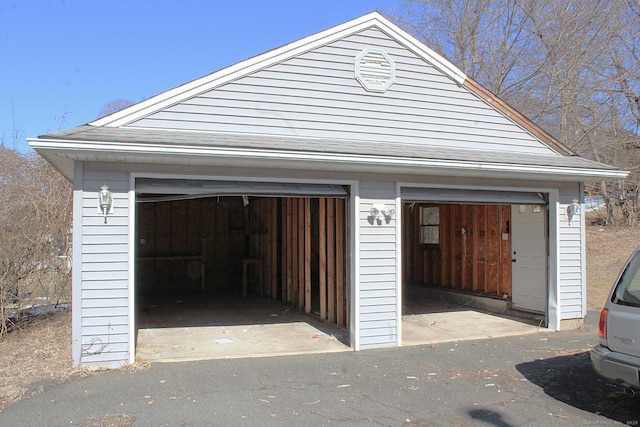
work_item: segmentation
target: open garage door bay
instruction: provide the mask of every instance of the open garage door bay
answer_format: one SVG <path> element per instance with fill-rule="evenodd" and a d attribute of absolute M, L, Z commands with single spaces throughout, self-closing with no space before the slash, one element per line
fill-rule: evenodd
<path fill-rule="evenodd" d="M 144 347 L 145 356 L 151 358 L 150 350 L 159 360 L 168 349 L 156 345 L 152 338 L 178 343 L 200 358 L 219 357 L 223 348 L 239 356 L 262 354 L 270 348 L 279 355 L 298 352 L 302 342 L 315 337 L 305 348 L 314 349 L 324 338 L 327 344 L 339 344 L 338 348 L 348 348 L 349 309 L 348 218 L 348 187 L 328 184 L 207 180 L 137 178 L 136 183 L 136 314 L 140 340 L 145 339 L 151 346 Z M 196 338 L 187 343 L 189 335 Z M 289 347 L 294 340 L 297 347 Z M 292 333 L 299 330 L 300 337 Z"/>
<path fill-rule="evenodd" d="M 546 313 L 547 294 L 546 255 L 548 246 L 546 228 L 546 194 L 530 191 L 475 190 L 471 189 L 403 187 L 401 193 L 403 204 L 403 275 L 405 288 L 410 290 L 403 299 L 411 302 L 411 293 L 425 295 L 425 291 L 459 295 L 470 301 L 484 300 L 502 304 L 505 308 L 537 313 Z"/>

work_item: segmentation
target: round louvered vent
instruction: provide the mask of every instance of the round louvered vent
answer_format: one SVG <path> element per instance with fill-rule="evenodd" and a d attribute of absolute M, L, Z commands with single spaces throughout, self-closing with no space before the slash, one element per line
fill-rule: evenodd
<path fill-rule="evenodd" d="M 355 74 L 356 78 L 367 91 L 380 92 L 384 92 L 394 83 L 395 77 L 395 65 L 386 53 L 380 50 L 366 49 L 356 57 L 355 64 Z"/>

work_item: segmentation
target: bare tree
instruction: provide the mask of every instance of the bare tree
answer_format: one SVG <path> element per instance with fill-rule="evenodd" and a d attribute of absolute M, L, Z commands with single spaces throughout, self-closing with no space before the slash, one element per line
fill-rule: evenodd
<path fill-rule="evenodd" d="M 98 117 L 103 117 L 114 113 L 134 104 L 134 102 L 127 99 L 120 98 L 105 104 L 100 111 Z"/>
<path fill-rule="evenodd" d="M 504 98 L 509 98 L 509 94 L 516 93 L 539 72 L 545 58 L 535 54 L 539 51 L 533 48 L 539 41 L 530 18 L 532 14 L 530 10 L 536 6 L 535 1 L 501 0 L 405 0 L 404 5 L 396 19 L 398 23 L 434 49 L 452 61 L 473 79 L 478 81 L 495 94 Z"/>
<path fill-rule="evenodd" d="M 395 19 L 399 25 L 451 60 L 472 78 L 516 108 L 580 155 L 631 170 L 631 176 L 626 181 L 606 182 L 589 185 L 588 191 L 617 201 L 617 215 L 629 223 L 634 223 L 638 216 L 636 196 L 640 179 L 640 113 L 640 35 L 640 5 L 634 0 L 405 0 Z M 606 221 L 619 221 L 609 210 Z"/>
<path fill-rule="evenodd" d="M 616 19 L 620 23 L 618 30 L 614 36 L 614 42 L 610 46 L 609 55 L 612 71 L 612 79 L 615 84 L 612 89 L 617 91 L 623 97 L 627 104 L 630 121 L 634 122 L 636 134 L 640 129 L 640 2 L 631 0 L 623 2 L 617 11 Z"/>
<path fill-rule="evenodd" d="M 54 305 L 69 297 L 70 279 L 70 246 L 72 194 L 70 184 L 42 158 L 34 154 L 25 154 L 0 146 L 0 219 L 1 238 L 0 243 L 0 336 L 18 321 L 25 308 L 43 304 Z"/>

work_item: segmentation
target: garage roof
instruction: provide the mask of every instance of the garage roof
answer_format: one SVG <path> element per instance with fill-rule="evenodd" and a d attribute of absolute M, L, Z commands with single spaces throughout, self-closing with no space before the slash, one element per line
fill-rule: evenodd
<path fill-rule="evenodd" d="M 74 161 L 127 162 L 161 164 L 281 168 L 380 173 L 579 181 L 626 177 L 627 172 L 579 157 L 525 117 L 468 77 L 451 63 L 378 14 L 374 12 L 195 80 L 83 126 L 29 140 L 30 145 L 71 180 Z M 399 103 L 388 107 L 391 90 L 374 98 L 357 84 L 348 63 L 340 69 L 325 57 L 335 58 L 335 50 L 344 51 L 347 46 L 367 47 L 371 42 L 395 52 L 403 66 L 405 88 L 394 95 Z M 300 118 L 298 128 L 289 125 L 301 112 L 276 109 L 282 104 L 290 103 L 295 91 L 304 88 L 306 97 L 319 92 L 315 74 L 291 83 L 292 76 L 306 68 L 298 65 L 275 73 L 274 66 L 313 51 L 302 63 L 319 63 L 331 72 L 325 77 L 324 89 L 336 80 L 349 82 L 339 90 L 323 92 L 322 104 L 313 117 Z M 278 95 L 267 109 L 254 105 L 265 93 L 245 99 L 246 91 L 253 95 L 258 82 L 251 80 L 260 73 L 268 95 Z M 245 87 L 235 86 L 239 98 L 215 98 L 214 94 L 244 79 L 254 82 Z M 426 90 L 417 97 L 422 101 L 411 107 L 413 120 L 405 120 L 402 107 L 418 88 Z M 359 90 L 338 107 L 332 108 L 331 101 L 345 89 L 357 86 Z M 324 128 L 334 124 L 328 108 L 342 111 L 340 126 L 327 133 Z M 359 114 L 356 129 L 351 128 L 353 105 L 370 105 Z M 260 111 L 259 117 L 232 115 L 237 111 Z M 433 80 L 412 80 L 409 76 L 429 74 Z M 441 112 L 443 95 L 450 97 L 447 111 Z M 384 109 L 381 120 L 368 116 Z M 362 41 L 366 29 L 373 29 L 366 43 Z M 423 112 L 427 108 L 440 114 L 435 118 Z M 332 51 L 315 52 L 331 43 Z M 400 139 L 401 132 L 410 133 L 411 138 Z M 196 106 L 186 104 L 200 96 Z M 461 101 L 469 110 L 463 114 Z M 452 121 L 447 115 L 461 116 Z M 441 122 L 448 122 L 447 127 L 440 127 Z M 280 120 L 272 123 L 272 115 Z"/>
<path fill-rule="evenodd" d="M 72 160 L 204 165 L 229 164 L 252 167 L 265 165 L 265 160 L 272 162 L 273 167 L 308 168 L 311 164 L 315 169 L 334 170 L 356 170 L 359 166 L 371 171 L 418 174 L 460 174 L 471 173 L 478 176 L 508 177 L 512 173 L 523 179 L 541 179 L 541 175 L 549 175 L 555 179 L 580 180 L 611 178 L 624 178 L 628 173 L 614 167 L 575 156 L 517 154 L 519 153 L 431 147 L 417 144 L 400 144 L 351 140 L 330 140 L 307 138 L 270 136 L 267 143 L 264 136 L 131 128 L 118 128 L 85 125 L 46 135 L 30 141 L 33 148 L 51 160 L 66 177 L 72 178 Z"/>

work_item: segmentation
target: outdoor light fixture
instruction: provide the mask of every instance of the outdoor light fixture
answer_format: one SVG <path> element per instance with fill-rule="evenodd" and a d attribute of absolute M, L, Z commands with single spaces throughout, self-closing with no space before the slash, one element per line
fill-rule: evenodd
<path fill-rule="evenodd" d="M 374 205 L 370 210 L 370 218 L 376 221 L 380 221 L 390 222 L 390 220 L 394 218 L 395 214 L 395 209 L 391 208 L 392 209 L 388 209 L 383 205 Z"/>
<path fill-rule="evenodd" d="M 573 199 L 571 203 L 567 208 L 567 215 L 569 224 L 571 224 L 573 217 L 580 213 L 581 207 L 580 203 L 577 199 Z"/>
<path fill-rule="evenodd" d="M 103 184 L 99 193 L 98 194 L 98 203 L 100 211 L 104 217 L 104 224 L 107 224 L 107 215 L 111 210 L 113 201 L 111 192 L 106 184 Z"/>

